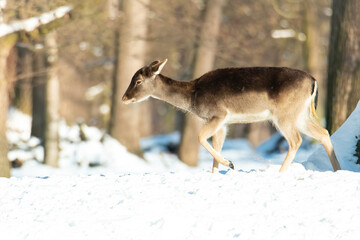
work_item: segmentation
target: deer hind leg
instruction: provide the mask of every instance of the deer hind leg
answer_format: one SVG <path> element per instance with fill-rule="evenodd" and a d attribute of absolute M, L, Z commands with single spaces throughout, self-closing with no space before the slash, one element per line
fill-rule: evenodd
<path fill-rule="evenodd" d="M 207 123 L 204 126 L 201 130 L 199 134 L 199 141 L 202 146 L 214 157 L 215 161 L 219 163 L 234 169 L 233 163 L 230 161 L 224 159 L 207 141 L 207 139 L 214 135 L 219 129 L 223 127 L 225 118 L 223 118 L 215 117 Z"/>
<path fill-rule="evenodd" d="M 297 151 L 302 143 L 302 139 L 300 134 L 296 126 L 284 123 L 283 125 L 279 125 L 279 129 L 282 134 L 287 141 L 289 146 L 287 155 L 280 169 L 280 172 L 283 172 L 287 170 L 294 159 Z"/>
<path fill-rule="evenodd" d="M 220 153 L 225 139 L 226 134 L 226 130 L 225 127 L 222 127 L 213 135 L 212 140 L 214 150 Z M 213 160 L 213 166 L 212 171 L 213 173 L 218 172 L 218 167 L 219 163 L 217 162 L 215 158 Z"/>
<path fill-rule="evenodd" d="M 334 150 L 328 131 L 320 126 L 315 120 L 310 117 L 306 120 L 306 123 L 305 128 L 300 130 L 305 134 L 308 135 L 319 141 L 324 147 L 330 159 L 334 171 L 341 170 L 341 168 L 336 156 Z"/>

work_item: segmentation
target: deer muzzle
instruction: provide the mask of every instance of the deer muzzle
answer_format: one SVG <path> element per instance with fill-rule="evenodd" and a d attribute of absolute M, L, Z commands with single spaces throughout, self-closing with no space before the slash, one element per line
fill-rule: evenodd
<path fill-rule="evenodd" d="M 125 95 L 122 97 L 122 101 L 124 104 L 128 104 L 133 102 L 136 100 L 134 98 L 130 99 L 126 96 Z"/>

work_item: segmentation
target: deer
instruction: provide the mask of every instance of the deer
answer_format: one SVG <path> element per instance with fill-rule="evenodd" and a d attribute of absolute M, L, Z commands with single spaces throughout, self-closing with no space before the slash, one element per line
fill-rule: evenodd
<path fill-rule="evenodd" d="M 333 148 L 329 133 L 317 123 L 315 109 L 317 104 L 318 84 L 314 77 L 303 71 L 285 67 L 258 67 L 236 68 L 224 68 L 211 71 L 191 81 L 178 81 L 160 74 L 168 59 L 161 61 L 155 61 L 137 71 L 132 78 L 130 83 L 122 98 L 122 103 L 127 104 L 144 101 L 150 97 L 164 101 L 186 112 L 193 114 L 203 121 L 203 125 L 198 135 L 198 141 L 213 157 L 213 163 L 212 172 L 218 172 L 219 163 L 234 170 L 234 164 L 229 160 L 224 159 L 220 154 L 226 135 L 226 126 L 230 124 L 243 123 L 250 123 L 264 121 L 270 121 L 282 135 L 288 143 L 288 151 L 279 171 L 283 172 L 287 170 L 292 162 L 302 142 L 301 132 L 317 140 L 324 146 L 333 168 L 335 172 L 341 169 Z M 212 145 L 207 141 L 212 137 Z"/>

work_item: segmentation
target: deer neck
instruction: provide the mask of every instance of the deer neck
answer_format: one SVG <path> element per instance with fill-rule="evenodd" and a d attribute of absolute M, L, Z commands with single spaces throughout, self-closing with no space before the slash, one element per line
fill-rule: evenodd
<path fill-rule="evenodd" d="M 155 92 L 152 96 L 155 98 L 162 100 L 170 104 L 186 111 L 191 111 L 191 97 L 193 85 L 193 82 L 185 82 L 174 80 L 160 74 L 155 79 L 156 84 L 155 88 Z"/>

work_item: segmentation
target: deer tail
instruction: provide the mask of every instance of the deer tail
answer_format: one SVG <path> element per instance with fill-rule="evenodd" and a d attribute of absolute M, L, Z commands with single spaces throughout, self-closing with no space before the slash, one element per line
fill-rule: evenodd
<path fill-rule="evenodd" d="M 312 77 L 313 82 L 313 86 L 311 98 L 311 102 L 310 106 L 311 108 L 311 112 L 314 117 L 319 120 L 319 117 L 317 115 L 315 109 L 316 111 L 318 96 L 318 85 L 316 79 Z"/>

